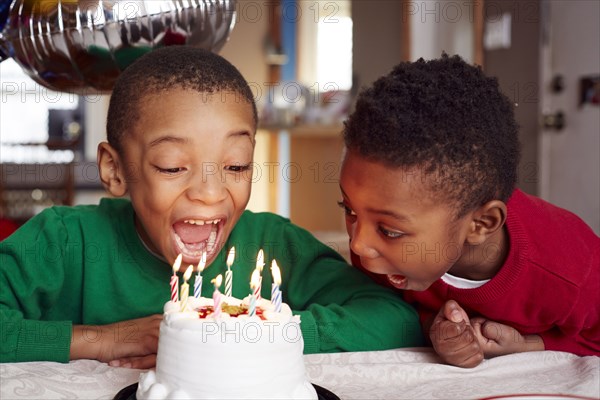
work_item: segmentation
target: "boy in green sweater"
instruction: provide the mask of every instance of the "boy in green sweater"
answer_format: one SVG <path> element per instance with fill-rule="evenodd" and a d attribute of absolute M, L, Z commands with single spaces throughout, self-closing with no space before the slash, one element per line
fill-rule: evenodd
<path fill-rule="evenodd" d="M 54 207 L 41 213 L 0 244 L 0 318 L 2 341 L 1 362 L 44 360 L 65 362 L 71 359 L 96 359 L 116 366 L 147 368 L 154 366 L 163 304 L 170 299 L 169 282 L 173 262 L 180 253 L 183 257 L 180 272 L 199 262 L 202 252 L 207 251 L 207 267 L 203 274 L 204 283 L 226 271 L 225 254 L 231 246 L 236 246 L 238 256 L 233 266 L 233 296 L 242 298 L 249 294 L 249 282 L 259 248 L 264 249 L 267 262 L 275 258 L 281 267 L 283 299 L 301 318 L 306 353 L 345 351 L 376 350 L 419 345 L 421 338 L 416 313 L 392 292 L 371 282 L 369 278 L 346 264 L 340 256 L 304 230 L 273 214 L 244 211 L 250 196 L 257 114 L 252 92 L 238 70 L 220 56 L 199 49 L 175 46 L 153 51 L 136 62 L 121 75 L 112 94 L 107 123 L 108 142 L 99 144 L 98 159 L 101 181 L 110 195 L 129 199 L 103 199 L 98 206 Z M 262 296 L 270 299 L 271 275 L 263 272 Z M 206 283 L 201 295 L 210 297 L 212 289 Z"/>

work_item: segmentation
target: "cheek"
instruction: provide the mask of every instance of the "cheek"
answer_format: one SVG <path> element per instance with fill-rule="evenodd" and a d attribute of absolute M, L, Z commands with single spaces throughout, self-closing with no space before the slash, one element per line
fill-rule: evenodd
<path fill-rule="evenodd" d="M 252 183 L 251 178 L 244 177 L 240 181 L 230 185 L 229 189 L 234 205 L 235 209 L 241 214 L 246 207 L 248 202 L 250 198 Z"/>

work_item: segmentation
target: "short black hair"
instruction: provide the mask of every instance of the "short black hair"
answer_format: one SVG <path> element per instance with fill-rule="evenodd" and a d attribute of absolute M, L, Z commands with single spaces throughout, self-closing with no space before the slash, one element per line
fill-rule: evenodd
<path fill-rule="evenodd" d="M 458 217 L 493 199 L 499 199 L 506 202 L 514 190 L 520 153 L 517 124 L 514 117 L 513 105 L 499 89 L 497 79 L 485 76 L 480 67 L 471 66 L 458 56 L 442 54 L 441 58 L 428 61 L 402 62 L 388 74 L 380 78 L 359 94 L 354 111 L 344 123 L 344 139 L 346 147 L 367 159 L 397 168 L 417 168 L 427 176 L 433 176 L 431 188 L 436 199 L 441 195 L 454 202 Z"/>
<path fill-rule="evenodd" d="M 107 119 L 107 140 L 117 151 L 121 152 L 121 139 L 128 126 L 136 123 L 139 118 L 139 107 L 140 101 L 149 95 L 159 95 L 174 88 L 196 91 L 200 93 L 229 92 L 235 94 L 236 98 L 249 103 L 252 108 L 255 126 L 258 120 L 256 105 L 253 94 L 247 82 L 237 68 L 224 58 L 212 52 L 191 46 L 175 45 L 157 49 L 145 54 L 124 70 L 117 80 L 111 96 Z"/>

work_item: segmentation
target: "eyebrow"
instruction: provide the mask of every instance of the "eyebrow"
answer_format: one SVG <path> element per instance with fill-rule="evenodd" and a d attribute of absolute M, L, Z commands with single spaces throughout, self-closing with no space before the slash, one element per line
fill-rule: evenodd
<path fill-rule="evenodd" d="M 186 144 L 190 141 L 188 139 L 176 136 L 170 135 L 165 135 L 167 136 L 162 136 L 154 140 L 149 143 L 149 147 L 155 147 L 161 144 L 166 143 Z M 240 137 L 247 136 L 252 141 L 252 136 L 250 132 L 246 130 L 241 131 L 235 131 L 227 134 L 226 138 Z"/>
<path fill-rule="evenodd" d="M 376 214 L 381 215 L 388 216 L 395 219 L 399 221 L 410 221 L 411 219 L 407 216 L 399 214 L 396 213 L 390 210 L 380 209 L 378 209 L 369 207 L 365 209 L 367 212 Z M 349 198 L 345 192 L 340 183 L 340 189 L 342 193 L 345 198 Z"/>
<path fill-rule="evenodd" d="M 250 131 L 246 130 L 242 130 L 240 131 L 236 131 L 228 133 L 226 137 L 227 139 L 230 138 L 241 137 L 246 136 L 251 139 L 252 139 L 253 136 Z"/>
<path fill-rule="evenodd" d="M 170 143 L 185 144 L 189 141 L 187 139 L 175 136 L 168 135 L 166 136 L 162 136 L 154 140 L 149 143 L 149 147 L 154 147 L 160 145 L 158 144 L 166 143 Z"/>

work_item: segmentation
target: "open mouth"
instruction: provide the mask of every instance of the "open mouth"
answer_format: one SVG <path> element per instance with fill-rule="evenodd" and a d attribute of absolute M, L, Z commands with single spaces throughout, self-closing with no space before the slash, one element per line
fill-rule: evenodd
<path fill-rule="evenodd" d="M 187 219 L 173 223 L 174 240 L 178 250 L 183 256 L 184 262 L 189 263 L 198 263 L 203 252 L 207 252 L 207 260 L 217 251 L 220 233 L 225 222 L 225 218 L 215 218 L 213 219 Z"/>
<path fill-rule="evenodd" d="M 387 278 L 391 285 L 399 289 L 406 289 L 407 279 L 405 276 L 397 274 L 389 274 L 388 273 Z"/>

